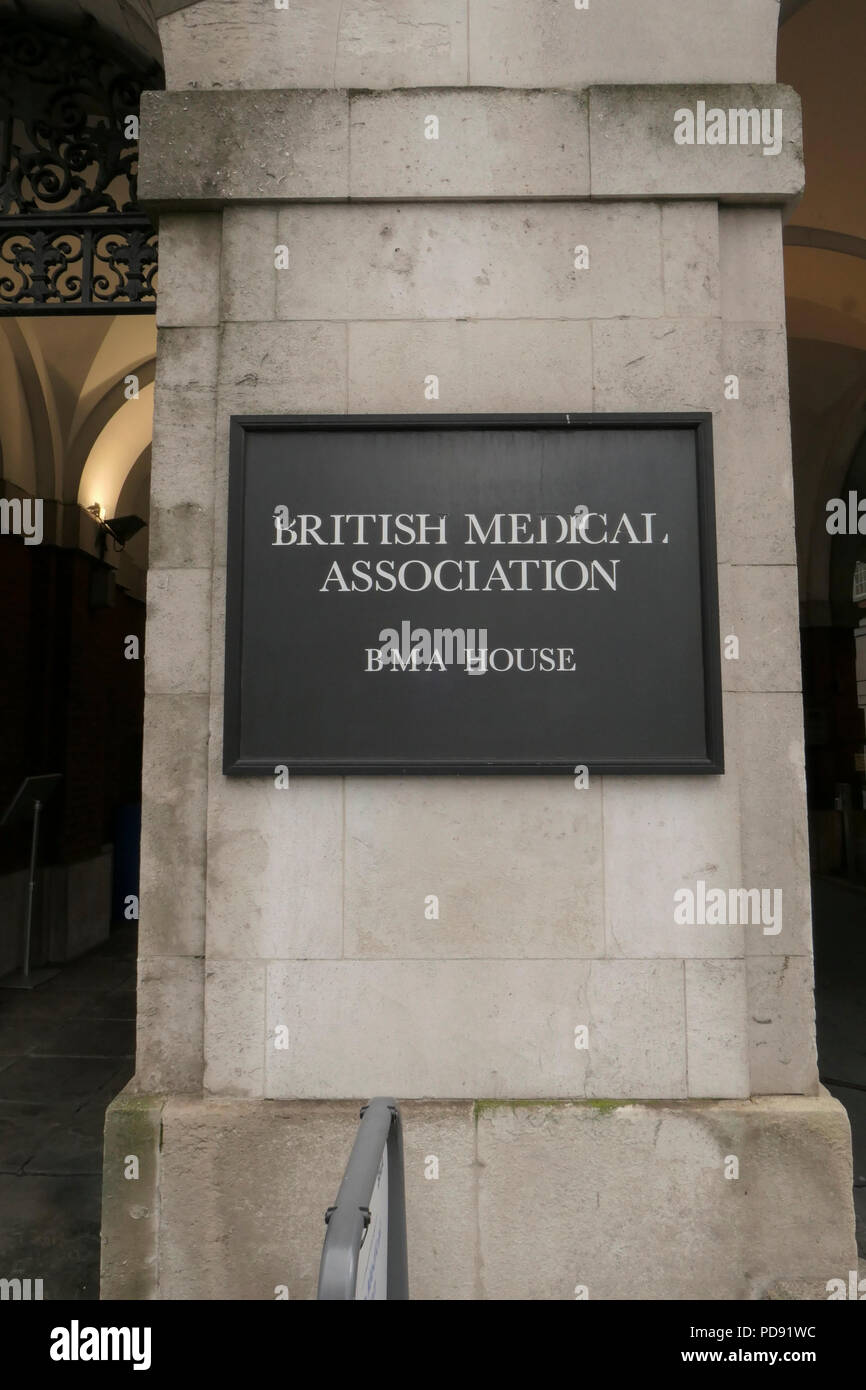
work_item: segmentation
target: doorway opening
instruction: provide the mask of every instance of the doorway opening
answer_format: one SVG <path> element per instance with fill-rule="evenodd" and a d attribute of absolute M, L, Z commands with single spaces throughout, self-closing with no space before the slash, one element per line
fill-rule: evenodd
<path fill-rule="evenodd" d="M 866 534 L 835 531 L 833 517 L 850 493 L 866 498 L 866 191 L 861 174 L 866 163 L 866 102 L 859 59 L 866 45 L 866 14 L 859 0 L 783 0 L 777 78 L 795 87 L 803 101 L 806 191 L 784 230 L 793 463 L 799 580 L 819 1072 L 824 1085 L 846 1108 L 852 1127 L 858 1248 L 866 1256 L 866 721 Z"/>
<path fill-rule="evenodd" d="M 4 1232 L 4 1278 L 39 1281 L 43 1299 L 98 1298 L 102 1124 L 105 1108 L 134 1070 L 135 988 L 145 609 L 157 274 L 157 232 L 136 204 L 138 102 L 143 88 L 163 85 L 155 25 L 121 5 L 99 5 L 100 23 L 58 0 L 50 17 L 23 4 L 0 10 L 0 461 L 0 1224 Z"/>

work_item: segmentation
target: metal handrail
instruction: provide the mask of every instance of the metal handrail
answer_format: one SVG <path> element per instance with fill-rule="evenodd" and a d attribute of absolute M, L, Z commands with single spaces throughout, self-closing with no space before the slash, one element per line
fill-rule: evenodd
<path fill-rule="evenodd" d="M 394 1099 L 376 1097 L 360 1111 L 361 1121 L 334 1206 L 325 1213 L 327 1229 L 321 1257 L 317 1299 L 349 1301 L 376 1299 L 407 1300 L 409 1296 L 402 1134 L 400 1111 Z"/>

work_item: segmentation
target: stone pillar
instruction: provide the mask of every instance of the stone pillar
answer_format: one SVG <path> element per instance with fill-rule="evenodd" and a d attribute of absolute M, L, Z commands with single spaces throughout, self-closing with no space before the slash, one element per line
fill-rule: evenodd
<path fill-rule="evenodd" d="M 111 1155 L 123 1152 L 124 1123 L 155 1137 L 146 1231 L 123 1259 L 131 1205 L 107 1162 L 105 1297 L 140 1296 L 145 1257 L 151 1297 L 187 1298 L 313 1297 L 323 1226 L 355 1129 L 359 1099 L 393 1093 L 404 1102 L 412 1296 L 419 1298 L 609 1298 L 759 1298 L 781 1282 L 812 1292 L 854 1266 L 850 1147 L 845 1111 L 818 1086 L 814 1045 L 809 894 L 781 242 L 781 217 L 802 186 L 799 101 L 775 84 L 775 0 L 594 0 L 586 11 L 562 0 L 293 0 L 287 12 L 247 0 L 158 5 L 169 89 L 143 101 L 141 198 L 160 215 L 159 335 L 148 614 L 139 1045 L 136 1079 L 110 1115 Z M 722 635 L 738 639 L 738 659 L 723 661 L 726 771 L 722 777 L 598 777 L 580 793 L 564 778 L 293 778 L 290 790 L 221 775 L 227 444 L 231 414 L 713 411 Z M 712 886 L 782 889 L 783 928 L 676 926 L 672 893 L 700 878 Z M 779 111 L 780 144 L 677 144 L 677 112 Z M 439 895 L 440 921 L 425 920 L 424 896 Z M 423 395 L 428 373 L 440 377 L 439 400 Z M 574 1048 L 578 1024 L 589 1026 L 590 1048 Z M 575 247 L 589 248 L 590 269 L 575 269 Z M 289 248 L 289 269 L 275 269 L 275 247 Z M 289 1028 L 288 1050 L 272 1045 L 279 1024 Z"/>

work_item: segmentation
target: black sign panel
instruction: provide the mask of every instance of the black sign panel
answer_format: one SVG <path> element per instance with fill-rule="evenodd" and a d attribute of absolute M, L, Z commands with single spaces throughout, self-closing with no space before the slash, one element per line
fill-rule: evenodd
<path fill-rule="evenodd" d="M 276 767 L 311 773 L 596 771 L 718 773 L 723 771 L 720 674 L 710 415 L 657 415 L 394 417 L 234 417 L 231 423 L 224 760 L 226 774 L 273 774 Z"/>

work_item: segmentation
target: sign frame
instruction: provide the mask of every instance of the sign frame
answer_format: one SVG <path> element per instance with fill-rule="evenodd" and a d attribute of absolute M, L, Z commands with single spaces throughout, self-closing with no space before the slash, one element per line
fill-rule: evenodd
<path fill-rule="evenodd" d="M 712 426 L 711 412 L 680 412 L 496 414 L 353 415 L 349 414 L 283 415 L 236 415 L 230 416 L 224 684 L 223 773 L 230 777 L 274 775 L 274 768 L 285 764 L 294 775 L 539 775 L 572 773 L 579 762 L 592 774 L 667 775 L 723 775 L 724 754 Z M 365 758 L 309 759 L 288 758 L 276 752 L 267 758 L 241 758 L 241 654 L 243 647 L 244 508 L 246 473 L 245 437 L 258 431 L 363 431 L 475 430 L 496 428 L 573 430 L 684 429 L 695 434 L 696 489 L 706 758 L 667 760 L 581 760 L 579 747 L 571 761 L 525 760 L 487 762 L 406 760 L 372 761 Z"/>

